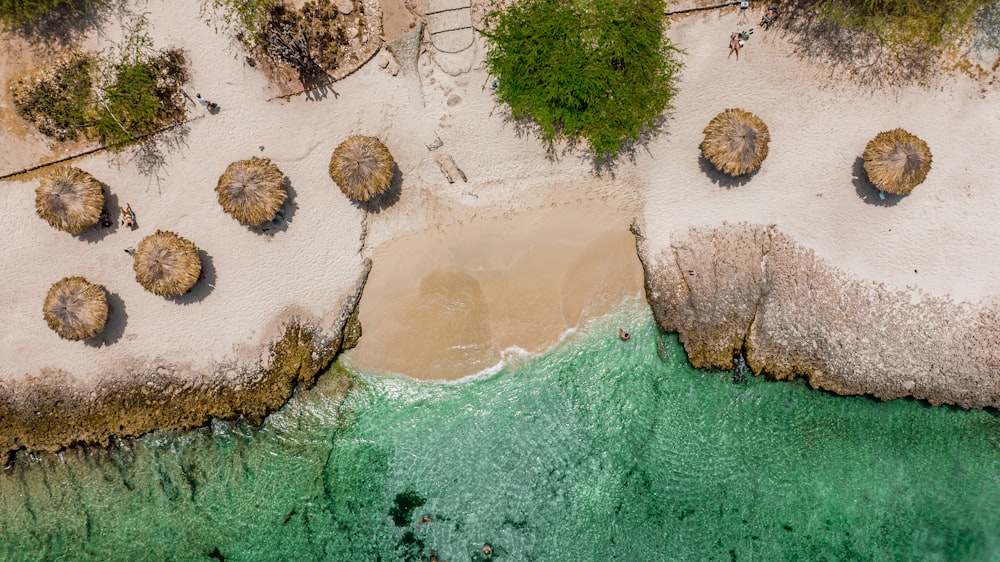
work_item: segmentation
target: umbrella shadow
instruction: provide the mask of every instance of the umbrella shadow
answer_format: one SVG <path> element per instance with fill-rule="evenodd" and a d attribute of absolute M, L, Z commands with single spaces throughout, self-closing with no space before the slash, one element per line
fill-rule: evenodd
<path fill-rule="evenodd" d="M 714 184 L 730 189 L 744 186 L 759 172 L 760 168 L 746 174 L 739 176 L 732 176 L 720 171 L 705 157 L 703 152 L 699 150 L 699 157 L 698 155 L 699 166 L 702 171 Z"/>
<path fill-rule="evenodd" d="M 864 161 L 862 157 L 857 157 L 853 165 L 852 172 L 853 176 L 852 180 L 857 194 L 862 200 L 869 204 L 877 206 L 888 207 L 895 205 L 905 196 L 888 193 L 884 193 L 884 198 L 880 196 L 880 191 L 869 179 L 867 173 L 864 168 Z"/>
<path fill-rule="evenodd" d="M 94 225 L 78 235 L 78 238 L 87 242 L 96 243 L 102 240 L 109 235 L 117 231 L 119 224 L 118 220 L 119 212 L 119 199 L 116 193 L 111 192 L 108 186 L 102 182 L 99 182 L 105 194 L 102 218 Z"/>
<path fill-rule="evenodd" d="M 286 231 L 298 207 L 296 200 L 296 193 L 289 179 L 285 177 L 284 182 L 284 186 L 287 196 L 282 206 L 277 212 L 275 218 L 260 225 L 253 225 L 247 226 L 248 230 L 255 233 L 270 236 Z"/>
<path fill-rule="evenodd" d="M 125 304 L 123 300 L 118 294 L 108 291 L 107 292 L 108 315 L 103 331 L 99 334 L 85 340 L 86 344 L 92 347 L 102 347 L 111 345 L 119 341 L 124 333 L 128 317 Z"/>
<path fill-rule="evenodd" d="M 399 201 L 401 195 L 403 179 L 402 173 L 398 166 L 394 164 L 394 169 L 389 188 L 384 192 L 373 198 L 367 201 L 361 201 L 351 200 L 355 205 L 361 209 L 369 213 L 378 213 L 392 206 Z"/>
<path fill-rule="evenodd" d="M 200 278 L 190 290 L 182 295 L 178 296 L 173 299 L 176 303 L 183 304 L 190 304 L 199 302 L 205 299 L 214 290 L 216 281 L 216 272 L 213 261 L 210 255 L 203 250 L 199 248 L 198 251 L 201 262 L 201 272 L 204 278 Z"/>

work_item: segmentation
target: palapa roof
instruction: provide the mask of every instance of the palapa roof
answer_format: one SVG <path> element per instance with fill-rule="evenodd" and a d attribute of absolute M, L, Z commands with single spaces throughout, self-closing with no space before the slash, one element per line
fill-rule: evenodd
<path fill-rule="evenodd" d="M 218 200 L 223 209 L 242 224 L 256 226 L 273 219 L 287 198 L 284 176 L 278 167 L 268 159 L 254 157 L 248 160 L 242 160 L 230 164 L 219 180 L 215 190 L 218 196 Z"/>
<path fill-rule="evenodd" d="M 702 147 L 705 157 L 720 171 L 734 177 L 744 175 L 758 169 L 768 153 L 769 133 L 767 126 L 757 115 L 738 108 L 731 108 L 724 111 L 711 120 L 704 130 L 705 137 Z"/>
<path fill-rule="evenodd" d="M 36 213 L 55 228 L 73 234 L 79 234 L 99 220 L 104 204 L 104 196 L 101 184 L 90 174 L 78 168 L 67 166 L 61 166 L 53 169 L 42 177 L 36 192 Z"/>
<path fill-rule="evenodd" d="M 905 195 L 911 192 L 913 188 L 924 181 L 931 168 L 932 156 L 928 146 L 923 140 L 900 128 L 888 131 L 881 132 L 868 143 L 863 155 L 864 167 L 869 179 L 878 189 L 897 195 Z"/>
<path fill-rule="evenodd" d="M 136 275 L 136 280 L 147 290 L 157 295 L 171 297 L 182 295 L 192 288 L 198 280 L 201 273 L 201 261 L 196 245 L 173 232 L 157 230 L 154 234 L 148 236 L 139 243 L 135 251 L 133 267 Z"/>
<path fill-rule="evenodd" d="M 394 171 L 395 163 L 387 147 L 375 136 L 350 136 L 333 151 L 329 166 L 329 174 L 348 198 L 360 201 L 367 201 L 386 191 L 390 186 Z"/>
<path fill-rule="evenodd" d="M 83 340 L 97 335 L 104 329 L 108 315 L 107 294 L 103 286 L 90 283 L 83 277 L 76 276 L 64 278 L 57 282 L 49 289 L 43 305 L 43 315 L 49 327 L 61 337 L 68 340 Z"/>

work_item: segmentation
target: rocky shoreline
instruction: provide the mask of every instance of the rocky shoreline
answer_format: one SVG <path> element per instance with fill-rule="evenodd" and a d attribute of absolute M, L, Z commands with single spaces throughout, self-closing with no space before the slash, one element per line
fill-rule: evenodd
<path fill-rule="evenodd" d="M 341 351 L 355 346 L 361 334 L 357 308 L 371 265 L 368 261 L 354 293 L 348 298 L 333 325 L 328 328 L 294 317 L 284 324 L 282 336 L 269 345 L 269 360 L 265 369 L 218 368 L 210 375 L 199 377 L 183 369 L 164 366 L 142 370 L 127 369 L 115 377 L 103 380 L 93 388 L 81 388 L 64 373 L 50 373 L 22 382 L 0 386 L 0 450 L 5 451 L 9 463 L 20 449 L 35 452 L 56 452 L 75 445 L 106 446 L 115 438 L 136 437 L 155 430 L 189 429 L 204 426 L 213 419 L 244 419 L 259 426 L 269 414 L 283 406 L 299 387 L 310 388 Z M 349 384 L 345 378 L 340 385 L 345 394 Z"/>
<path fill-rule="evenodd" d="M 967 408 L 999 407 L 1000 399 L 1000 308 L 992 300 L 973 307 L 915 291 L 897 291 L 876 282 L 857 280 L 819 259 L 815 254 L 772 226 L 728 223 L 716 228 L 694 227 L 674 237 L 668 248 L 652 247 L 636 226 L 637 249 L 645 271 L 647 296 L 660 329 L 678 333 L 693 367 L 730 370 L 741 353 L 754 373 L 780 380 L 804 377 L 811 386 L 846 395 L 869 395 L 885 400 L 909 396 L 937 405 L 951 404 Z"/>

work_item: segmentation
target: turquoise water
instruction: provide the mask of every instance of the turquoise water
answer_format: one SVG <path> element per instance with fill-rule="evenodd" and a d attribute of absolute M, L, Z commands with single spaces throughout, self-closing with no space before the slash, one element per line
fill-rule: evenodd
<path fill-rule="evenodd" d="M 357 373 L 355 386 L 343 402 L 331 396 L 324 383 L 299 395 L 260 429 L 220 422 L 200 431 L 157 433 L 108 451 L 71 452 L 60 458 L 23 457 L 0 477 L 0 555 L 4 559 L 195 560 L 428 560 L 432 549 L 442 561 L 480 560 L 482 544 L 491 543 L 495 560 L 528 561 L 625 560 L 1000 560 L 1000 418 L 988 412 L 935 408 L 911 401 L 880 403 L 864 398 L 831 396 L 798 383 L 773 383 L 754 378 L 734 386 L 728 374 L 691 370 L 676 339 L 659 334 L 646 306 L 634 305 L 598 322 L 548 354 L 489 377 L 444 386 Z M 617 339 L 617 326 L 628 326 L 633 336 L 627 343 Z"/>

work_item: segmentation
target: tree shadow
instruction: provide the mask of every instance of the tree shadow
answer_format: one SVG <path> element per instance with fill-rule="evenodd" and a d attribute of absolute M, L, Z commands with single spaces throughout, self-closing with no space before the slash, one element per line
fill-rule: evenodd
<path fill-rule="evenodd" d="M 124 0 L 74 0 L 57 7 L 47 14 L 32 22 L 19 25 L 5 25 L 4 33 L 18 36 L 32 45 L 42 47 L 45 52 L 56 52 L 77 46 L 88 36 L 104 27 L 113 16 L 122 17 L 128 12 L 128 2 Z"/>
<path fill-rule="evenodd" d="M 199 302 L 205 299 L 214 290 L 216 281 L 216 272 L 212 258 L 208 253 L 199 248 L 198 251 L 202 267 L 201 271 L 204 278 L 199 279 L 189 291 L 182 295 L 178 296 L 173 299 L 176 303 L 183 304 L 190 304 Z"/>
<path fill-rule="evenodd" d="M 108 316 L 103 331 L 99 334 L 84 341 L 86 344 L 93 347 L 102 347 L 111 345 L 119 341 L 124 333 L 128 317 L 124 300 L 117 294 L 107 290 Z"/>
<path fill-rule="evenodd" d="M 90 243 L 96 243 L 102 240 L 109 235 L 117 231 L 119 224 L 118 220 L 119 212 L 119 199 L 117 194 L 110 191 L 109 186 L 99 181 L 105 194 L 102 218 L 94 225 L 78 235 L 78 238 Z"/>
<path fill-rule="evenodd" d="M 753 171 L 741 176 L 731 176 L 718 170 L 704 155 L 699 146 L 699 154 L 698 159 L 699 167 L 706 176 L 715 184 L 728 189 L 732 189 L 737 187 L 741 187 L 749 183 L 752 178 L 759 172 L 760 167 Z"/>
<path fill-rule="evenodd" d="M 640 149 L 650 156 L 649 144 L 667 132 L 664 126 L 668 118 L 667 114 L 665 113 L 656 117 L 650 126 L 642 130 L 637 138 L 624 140 L 618 151 L 613 154 L 597 154 L 592 151 L 588 151 L 588 156 L 595 172 L 599 176 L 605 173 L 610 173 L 613 178 L 615 169 L 624 159 L 632 164 L 636 163 L 637 155 Z"/>
<path fill-rule="evenodd" d="M 186 123 L 182 122 L 167 127 L 156 133 L 144 138 L 129 146 L 121 152 L 113 153 L 112 162 L 119 167 L 124 163 L 133 163 L 141 175 L 156 179 L 159 184 L 163 179 L 159 172 L 165 167 L 167 156 L 188 147 L 187 136 L 190 130 Z"/>
<path fill-rule="evenodd" d="M 378 213 L 392 206 L 399 201 L 401 194 L 403 177 L 398 165 L 394 165 L 394 170 L 392 179 L 389 187 L 386 191 L 367 201 L 361 201 L 351 200 L 357 207 L 369 213 Z"/>
<path fill-rule="evenodd" d="M 943 49 L 923 42 L 912 42 L 894 47 L 883 42 L 876 33 L 855 29 L 846 28 L 823 19 L 815 8 L 816 0 L 792 0 L 781 3 L 781 15 L 766 32 L 782 34 L 793 46 L 797 54 L 817 61 L 829 68 L 832 74 L 849 76 L 855 82 L 872 90 L 887 87 L 898 87 L 908 84 L 928 82 L 938 71 L 938 65 L 932 63 L 943 55 Z"/>
<path fill-rule="evenodd" d="M 278 211 L 275 218 L 260 225 L 246 227 L 252 232 L 263 235 L 272 236 L 280 232 L 286 231 L 298 207 L 296 200 L 296 193 L 288 177 L 284 178 L 284 185 L 287 195 L 286 199 L 282 206 Z"/>
<path fill-rule="evenodd" d="M 857 157 L 853 165 L 852 172 L 853 176 L 852 181 L 855 187 L 855 191 L 860 198 L 867 203 L 875 206 L 890 207 L 895 205 L 905 196 L 888 193 L 884 193 L 884 197 L 880 197 L 880 191 L 869 179 L 867 173 L 864 168 L 864 161 L 862 157 Z"/>
<path fill-rule="evenodd" d="M 331 93 L 334 98 L 339 98 L 339 93 L 332 86 L 335 81 L 331 75 L 325 71 L 318 68 L 310 72 L 299 72 L 299 80 L 302 86 L 306 99 L 312 101 L 320 101 L 328 98 Z"/>

